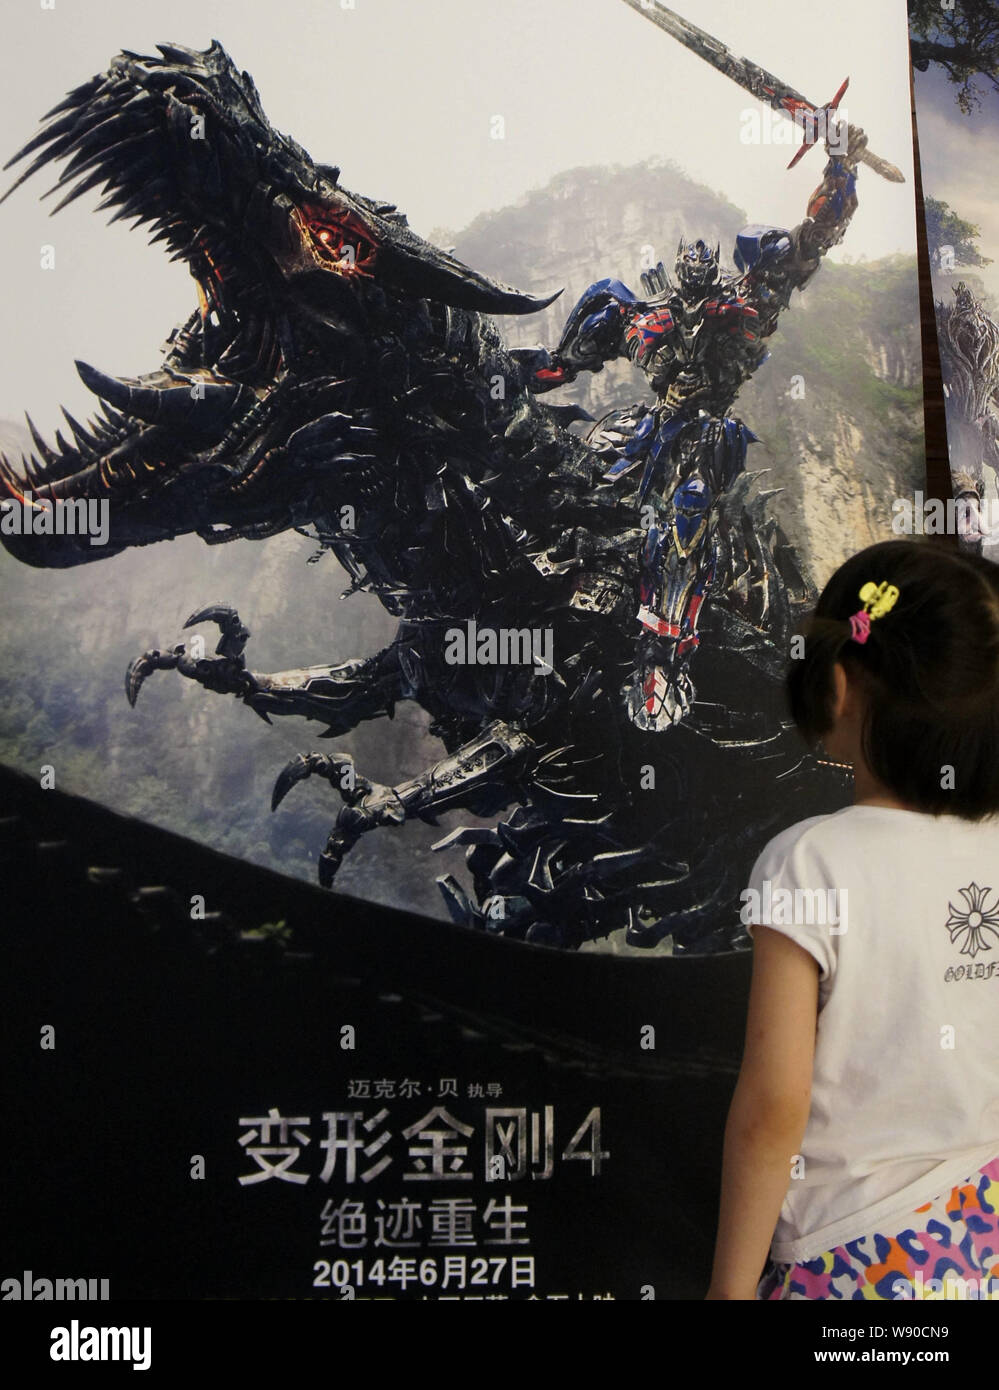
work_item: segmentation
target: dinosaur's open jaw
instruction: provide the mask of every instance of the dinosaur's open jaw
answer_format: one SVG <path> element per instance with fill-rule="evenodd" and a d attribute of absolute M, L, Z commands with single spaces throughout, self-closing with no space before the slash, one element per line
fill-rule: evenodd
<path fill-rule="evenodd" d="M 261 318 L 251 325 L 249 334 L 220 294 L 199 286 L 199 309 L 173 334 L 162 368 L 139 378 L 117 378 L 79 360 L 75 365 L 82 380 L 100 401 L 99 412 L 83 425 L 63 409 L 70 430 L 48 442 L 28 416 L 34 449 L 16 465 L 0 453 L 0 499 L 9 513 L 12 503 L 22 515 L 12 533 L 5 523 L 2 543 L 19 558 L 35 565 L 63 567 L 104 558 L 131 544 L 142 544 L 193 531 L 220 540 L 241 517 L 254 526 L 267 521 L 267 508 L 241 505 L 240 491 L 260 461 L 250 416 L 262 413 L 276 386 L 280 357 L 272 327 Z M 78 501 L 108 503 L 111 539 L 96 549 L 84 535 L 40 532 L 37 512 Z M 251 386 L 218 370 L 218 359 L 238 356 L 254 364 L 254 374 L 271 365 L 276 375 L 269 381 Z M 207 345 L 212 338 L 219 348 L 215 362 Z"/>
<path fill-rule="evenodd" d="M 2 542 L 31 563 L 63 565 L 193 531 L 212 541 L 220 527 L 230 535 L 267 535 L 306 520 L 315 492 L 315 471 L 284 468 L 283 447 L 293 431 L 344 405 L 337 395 L 364 361 L 380 313 L 390 333 L 393 304 L 419 298 L 474 311 L 502 314 L 534 312 L 557 297 L 534 298 L 491 280 L 415 234 L 393 205 L 353 194 L 339 184 L 339 169 L 318 162 L 268 123 L 253 83 L 214 41 L 205 52 L 159 44 L 159 57 L 124 52 L 50 111 L 40 131 L 4 167 L 33 154 L 31 162 L 2 199 L 45 164 L 61 164 L 55 211 L 98 185 L 112 220 L 129 219 L 189 266 L 196 283 L 198 308 L 170 338 L 160 370 L 137 378 L 117 378 L 78 362 L 81 379 L 100 400 L 100 414 L 82 426 L 66 414 L 73 438 L 47 443 L 29 421 L 35 450 L 17 468 L 0 454 L 0 501 L 45 504 L 81 499 L 113 500 L 111 544 L 97 552 L 69 537 L 32 539 L 32 549 L 3 533 Z"/>
<path fill-rule="evenodd" d="M 227 440 L 250 410 L 269 395 L 273 385 L 255 390 L 202 366 L 184 373 L 168 363 L 167 367 L 139 379 L 115 378 L 79 360 L 76 365 L 82 381 L 100 400 L 100 412 L 84 426 L 63 409 L 71 431 L 69 441 L 57 430 L 54 443 L 47 442 L 28 417 L 34 448 L 17 469 L 0 454 L 0 496 L 35 505 L 74 498 L 135 498 L 165 482 L 167 475 L 199 470 L 210 491 L 231 489 L 239 483 L 238 470 L 212 469 L 207 456 L 220 463 L 225 457 Z"/>
<path fill-rule="evenodd" d="M 270 310 L 271 297 L 254 296 L 253 274 L 218 257 L 204 232 L 174 251 L 189 261 L 197 293 L 198 309 L 170 338 L 162 368 L 139 378 L 111 376 L 84 362 L 75 363 L 81 379 L 100 401 L 100 413 L 83 425 L 63 410 L 70 428 L 69 439 L 57 431 L 54 443 L 46 441 L 28 417 L 34 448 L 17 466 L 0 453 L 0 499 L 31 507 L 73 499 L 109 499 L 138 511 L 147 494 L 161 493 L 169 482 L 172 501 L 178 501 L 186 481 L 195 481 L 202 505 L 208 497 L 223 501 L 238 496 L 260 460 L 246 425 L 251 410 L 259 415 L 286 372 L 278 321 Z M 374 279 L 378 248 L 367 227 L 353 214 L 313 205 L 288 209 L 284 245 L 274 248 L 277 272 L 287 277 L 291 291 L 297 277 L 327 276 L 343 289 L 320 297 L 334 306 L 319 317 L 330 330 L 358 313 L 345 314 L 344 295 L 352 296 L 352 286 Z M 182 521 L 174 508 L 173 526 Z"/>

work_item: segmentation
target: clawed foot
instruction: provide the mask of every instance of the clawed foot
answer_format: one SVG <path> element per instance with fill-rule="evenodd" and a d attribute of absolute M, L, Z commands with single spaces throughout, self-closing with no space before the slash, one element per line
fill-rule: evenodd
<path fill-rule="evenodd" d="M 148 675 L 157 670 L 176 670 L 214 692 L 244 696 L 252 694 L 256 688 L 252 675 L 244 668 L 243 651 L 251 632 L 243 625 L 235 608 L 225 604 L 214 604 L 198 610 L 184 624 L 185 630 L 203 622 L 214 622 L 219 626 L 221 635 L 215 650 L 217 659 L 189 655 L 185 644 L 180 644 L 165 652 L 154 649 L 146 652 L 130 664 L 126 673 L 125 688 L 130 705 L 134 706 L 141 688 Z"/>
<path fill-rule="evenodd" d="M 337 790 L 345 803 L 318 861 L 318 875 L 321 886 L 330 888 L 346 854 L 363 834 L 381 825 L 403 823 L 407 816 L 406 806 L 393 788 L 372 782 L 356 773 L 353 759 L 346 753 L 311 753 L 298 755 L 287 764 L 278 777 L 272 795 L 272 810 L 276 809 L 293 786 L 312 776 L 323 777 Z"/>

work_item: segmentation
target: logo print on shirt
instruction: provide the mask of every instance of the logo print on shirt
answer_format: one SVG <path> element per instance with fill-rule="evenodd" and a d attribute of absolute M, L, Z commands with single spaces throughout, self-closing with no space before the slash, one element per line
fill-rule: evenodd
<path fill-rule="evenodd" d="M 999 941 L 999 894 L 990 906 L 986 901 L 987 895 L 992 891 L 990 887 L 979 888 L 974 881 L 968 887 L 959 889 L 968 906 L 967 911 L 956 907 L 949 902 L 950 916 L 945 924 L 949 931 L 952 943 L 964 938 L 960 953 L 974 957 L 978 952 L 991 950 L 994 943 L 985 940 L 984 932 L 991 932 Z"/>

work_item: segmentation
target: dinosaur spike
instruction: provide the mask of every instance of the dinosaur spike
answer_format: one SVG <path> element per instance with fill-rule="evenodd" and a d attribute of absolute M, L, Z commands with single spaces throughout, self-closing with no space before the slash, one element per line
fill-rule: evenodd
<path fill-rule="evenodd" d="M 73 137 L 79 118 L 73 114 L 65 117 L 49 126 L 42 129 L 23 146 L 2 166 L 6 170 L 26 156 L 42 146 L 67 136 Z"/>
<path fill-rule="evenodd" d="M 120 220 L 125 220 L 138 214 L 137 223 L 148 219 L 148 192 L 144 185 L 128 199 L 108 221 L 108 226 Z"/>
<path fill-rule="evenodd" d="M 34 173 L 45 165 L 51 159 L 58 158 L 58 151 L 53 148 L 40 154 L 15 181 L 0 198 L 0 205 Z"/>
<path fill-rule="evenodd" d="M 104 79 L 103 74 L 92 78 L 71 91 L 65 98 L 44 115 L 43 120 L 47 121 L 61 112 L 70 108 L 84 106 L 97 92 Z"/>
<path fill-rule="evenodd" d="M 136 133 L 136 126 L 132 119 L 123 115 L 117 110 L 91 127 L 74 141 L 75 153 L 66 167 L 65 174 L 71 177 L 85 166 L 93 156 L 102 157 L 102 153 L 121 141 L 129 131 Z"/>
<path fill-rule="evenodd" d="M 68 425 L 71 429 L 77 445 L 82 449 L 92 451 L 97 442 L 64 407 L 60 407 Z"/>
<path fill-rule="evenodd" d="M 166 61 L 187 67 L 194 66 L 200 66 L 202 61 L 202 55 L 196 51 L 175 44 L 161 44 L 157 43 L 156 48 Z"/>
<path fill-rule="evenodd" d="M 129 195 L 128 191 L 117 185 L 98 204 L 95 210 L 101 212 L 112 208 L 126 200 Z"/>
<path fill-rule="evenodd" d="M 80 196 L 98 184 L 106 181 L 106 172 L 102 169 L 98 169 L 79 181 L 51 210 L 50 215 L 54 215 Z M 58 191 L 62 184 L 62 180 L 41 196 L 45 198 Z"/>

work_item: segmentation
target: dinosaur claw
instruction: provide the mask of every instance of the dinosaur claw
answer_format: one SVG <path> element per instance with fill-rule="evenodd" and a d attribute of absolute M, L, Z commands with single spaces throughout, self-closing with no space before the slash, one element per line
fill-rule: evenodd
<path fill-rule="evenodd" d="M 309 759 L 305 754 L 300 754 L 288 762 L 279 775 L 272 792 L 271 805 L 272 812 L 276 810 L 278 806 L 293 786 L 311 775 L 311 768 Z"/>
<path fill-rule="evenodd" d="M 217 624 L 221 633 L 215 654 L 239 661 L 251 633 L 243 624 L 236 609 L 228 604 L 217 603 L 208 605 L 198 610 L 189 617 L 184 625 L 185 630 L 203 622 L 213 622 Z"/>
<path fill-rule="evenodd" d="M 156 651 L 148 651 L 132 661 L 127 670 L 125 678 L 125 693 L 131 707 L 135 706 L 140 689 L 150 673 L 156 670 L 175 669 L 185 649 L 181 646 L 168 653 Z"/>
<path fill-rule="evenodd" d="M 239 622 L 237 609 L 227 604 L 217 603 L 207 605 L 193 613 L 184 624 L 185 629 L 204 621 L 212 621 L 223 627 L 232 620 Z"/>
<path fill-rule="evenodd" d="M 153 668 L 145 655 L 133 660 L 128 667 L 125 678 L 125 693 L 131 707 L 135 706 L 139 692 L 146 677 Z"/>
<path fill-rule="evenodd" d="M 356 776 L 351 755 L 344 753 L 324 754 L 313 752 L 308 754 L 300 754 L 288 762 L 279 775 L 272 794 L 272 810 L 276 809 L 287 793 L 296 783 L 314 775 L 321 777 L 336 786 L 342 799 L 349 807 L 373 787 L 367 779 Z"/>

